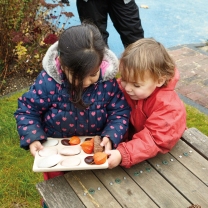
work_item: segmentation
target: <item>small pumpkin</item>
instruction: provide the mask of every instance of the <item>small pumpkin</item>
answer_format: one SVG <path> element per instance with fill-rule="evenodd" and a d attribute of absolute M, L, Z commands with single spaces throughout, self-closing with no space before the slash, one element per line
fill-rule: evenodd
<path fill-rule="evenodd" d="M 106 162 L 107 158 L 107 154 L 103 152 L 98 152 L 93 155 L 94 163 L 98 165 L 104 164 Z"/>
<path fill-rule="evenodd" d="M 93 140 L 86 140 L 88 141 L 84 141 L 80 146 L 81 146 L 83 151 L 88 154 L 91 154 L 93 152 L 94 144 Z"/>
<path fill-rule="evenodd" d="M 78 136 L 72 136 L 69 141 L 70 146 L 71 145 L 75 145 L 79 144 L 81 140 L 80 139 Z"/>

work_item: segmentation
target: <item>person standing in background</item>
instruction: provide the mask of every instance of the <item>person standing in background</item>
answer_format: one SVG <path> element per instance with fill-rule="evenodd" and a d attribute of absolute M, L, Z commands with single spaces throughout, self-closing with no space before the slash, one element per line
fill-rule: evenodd
<path fill-rule="evenodd" d="M 125 47 L 134 42 L 144 37 L 144 32 L 142 27 L 139 13 L 139 9 L 137 5 L 134 0 L 77 0 L 77 8 L 80 20 L 82 22 L 85 20 L 92 22 L 98 27 L 101 33 L 106 44 L 108 45 L 108 40 L 109 34 L 107 31 L 107 19 L 109 14 L 115 28 L 120 35 L 121 40 L 124 46 Z"/>

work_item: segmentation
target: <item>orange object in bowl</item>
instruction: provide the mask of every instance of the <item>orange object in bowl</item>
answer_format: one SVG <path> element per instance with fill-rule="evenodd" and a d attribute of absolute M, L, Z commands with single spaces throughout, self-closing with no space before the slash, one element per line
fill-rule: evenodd
<path fill-rule="evenodd" d="M 94 144 L 93 140 L 86 140 L 88 141 L 84 141 L 80 146 L 81 146 L 83 151 L 88 154 L 91 154 L 93 152 Z"/>
<path fill-rule="evenodd" d="M 80 143 L 81 141 L 79 137 L 77 136 L 72 136 L 69 141 L 69 144 L 72 145 L 76 145 Z"/>
<path fill-rule="evenodd" d="M 107 159 L 107 154 L 103 152 L 98 152 L 93 155 L 94 161 L 95 164 L 100 165 L 105 163 Z"/>

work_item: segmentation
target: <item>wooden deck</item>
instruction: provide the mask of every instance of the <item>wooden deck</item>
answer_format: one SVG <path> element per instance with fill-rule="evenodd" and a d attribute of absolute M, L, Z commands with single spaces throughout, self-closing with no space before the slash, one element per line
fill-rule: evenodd
<path fill-rule="evenodd" d="M 44 199 L 49 208 L 79 208 L 84 207 L 93 208 L 102 207 L 106 208 L 110 207 L 117 208 L 121 207 L 130 208 L 152 208 L 156 207 L 167 208 L 186 208 L 194 204 L 200 205 L 203 208 L 208 208 L 208 137 L 204 135 L 195 128 L 190 128 L 184 132 L 182 139 L 176 145 L 171 152 L 164 155 L 161 154 L 153 158 L 127 169 L 121 167 L 117 167 L 111 170 L 107 169 L 82 171 L 71 171 L 62 176 L 39 183 L 36 186 L 40 194 Z"/>

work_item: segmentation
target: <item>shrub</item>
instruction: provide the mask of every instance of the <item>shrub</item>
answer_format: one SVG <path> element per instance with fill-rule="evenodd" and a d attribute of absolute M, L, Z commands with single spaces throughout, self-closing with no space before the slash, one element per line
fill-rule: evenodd
<path fill-rule="evenodd" d="M 0 21 L 0 33 L 1 37 L 0 44 L 0 90 L 5 82 L 5 78 L 11 74 L 19 71 L 23 74 L 29 74 L 34 76 L 42 69 L 41 62 L 44 55 L 50 45 L 57 41 L 60 34 L 64 29 L 66 24 L 73 15 L 73 13 L 69 12 L 65 12 L 64 8 L 69 5 L 68 1 L 63 1 L 67 3 L 61 3 L 54 0 L 52 4 L 48 4 L 43 0 L 10 0 L 8 3 L 8 0 L 0 0 L 0 4 L 1 8 L 0 13 L 0 17 L 2 21 Z M 60 26 L 60 18 L 65 14 L 65 22 Z M 59 14 L 56 14 L 56 8 L 61 7 Z"/>

